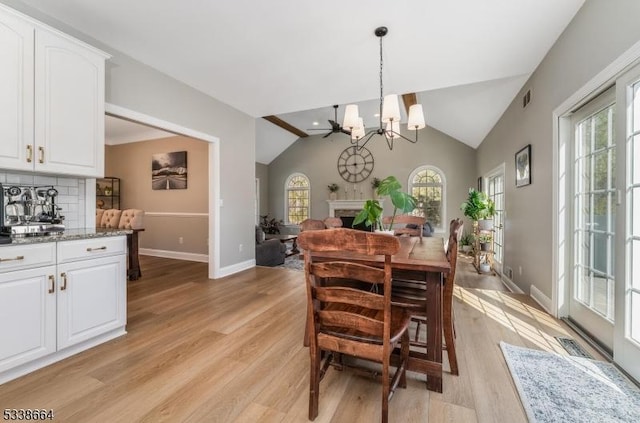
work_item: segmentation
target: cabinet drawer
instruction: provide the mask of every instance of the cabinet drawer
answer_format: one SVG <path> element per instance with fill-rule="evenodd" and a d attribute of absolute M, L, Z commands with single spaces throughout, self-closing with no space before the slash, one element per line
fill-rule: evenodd
<path fill-rule="evenodd" d="M 122 254 L 126 254 L 126 236 L 116 236 L 114 237 L 104 237 L 81 240 L 58 242 L 57 247 L 57 259 L 58 264 L 79 260 Z"/>
<path fill-rule="evenodd" d="M 34 244 L 10 246 L 4 246 L 0 247 L 0 273 L 12 270 L 18 270 L 26 268 L 56 264 L 56 254 L 55 243 L 34 243 Z"/>

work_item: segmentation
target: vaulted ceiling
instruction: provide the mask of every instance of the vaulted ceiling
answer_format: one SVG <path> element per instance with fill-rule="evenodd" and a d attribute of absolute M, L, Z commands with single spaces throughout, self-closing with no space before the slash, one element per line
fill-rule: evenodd
<path fill-rule="evenodd" d="M 27 4 L 147 64 L 256 118 L 273 114 L 304 131 L 316 121 L 323 125 L 334 116 L 331 105 L 358 102 L 374 110 L 379 93 L 379 44 L 373 32 L 377 26 L 388 26 L 389 33 L 384 40 L 384 93 L 415 93 L 425 109 L 427 124 L 476 148 L 582 5 L 585 0 L 394 0 L 327 0 L 320 2 L 285 0 L 236 0 L 232 1 L 172 0 L 21 0 Z M 256 160 L 267 164 L 296 137 L 259 118 L 257 125 Z M 362 116 L 373 123 L 366 126 L 376 126 L 374 116 Z"/>

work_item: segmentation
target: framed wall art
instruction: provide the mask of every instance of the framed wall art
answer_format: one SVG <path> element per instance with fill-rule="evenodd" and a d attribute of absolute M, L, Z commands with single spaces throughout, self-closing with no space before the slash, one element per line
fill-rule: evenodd
<path fill-rule="evenodd" d="M 152 190 L 159 190 L 187 189 L 187 151 L 179 152 L 152 154 Z"/>
<path fill-rule="evenodd" d="M 531 174 L 531 146 L 530 144 L 519 150 L 515 155 L 516 187 L 520 187 L 528 185 L 532 183 Z"/>

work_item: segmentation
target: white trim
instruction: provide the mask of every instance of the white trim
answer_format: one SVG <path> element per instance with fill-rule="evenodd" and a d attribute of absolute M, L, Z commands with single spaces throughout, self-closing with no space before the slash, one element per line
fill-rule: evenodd
<path fill-rule="evenodd" d="M 533 283 L 530 287 L 530 294 L 531 298 L 535 300 L 539 305 L 543 307 L 544 310 L 551 314 L 552 304 L 552 300 L 539 290 Z"/>
<path fill-rule="evenodd" d="M 182 260 L 208 263 L 208 255 L 204 254 L 184 252 L 174 251 L 155 249 L 143 248 L 139 248 L 139 254 L 142 255 Z"/>
<path fill-rule="evenodd" d="M 218 137 L 197 131 L 160 119 L 106 102 L 104 113 L 155 127 L 164 130 L 209 142 L 208 157 L 208 178 L 209 182 L 208 208 L 210 218 L 208 224 L 208 243 L 209 247 L 208 256 L 208 277 L 214 279 L 220 276 L 220 209 L 222 202 L 220 195 L 220 141 Z"/>
<path fill-rule="evenodd" d="M 521 294 L 525 294 L 523 290 L 519 287 L 509 278 L 506 275 L 502 274 L 501 276 L 501 280 L 502 282 L 511 292 Z"/>
<path fill-rule="evenodd" d="M 237 263 L 233 265 L 224 267 L 220 269 L 218 277 L 223 277 L 227 276 L 246 270 L 256 267 L 255 259 L 251 259 L 244 262 Z"/>
<path fill-rule="evenodd" d="M 559 167 L 560 133 L 565 121 L 573 110 L 584 104 L 591 98 L 603 91 L 621 73 L 640 59 L 640 41 L 638 41 L 557 107 L 552 114 L 553 135 L 552 162 L 552 273 L 552 293 L 550 313 L 556 318 L 566 315 L 568 307 L 560 307 L 559 301 L 565 298 L 566 281 L 563 280 L 565 270 L 560 268 L 560 260 L 567 262 L 561 255 L 560 250 L 562 242 L 559 226 L 560 180 Z"/>
<path fill-rule="evenodd" d="M 182 212 L 145 212 L 145 217 L 187 217 L 208 217 L 209 215 L 208 213 Z"/>

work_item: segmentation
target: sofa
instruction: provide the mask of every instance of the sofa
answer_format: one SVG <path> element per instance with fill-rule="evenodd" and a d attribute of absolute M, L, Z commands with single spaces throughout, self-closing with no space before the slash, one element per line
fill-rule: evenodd
<path fill-rule="evenodd" d="M 283 264 L 285 260 L 286 248 L 285 244 L 276 239 L 265 240 L 265 234 L 259 226 L 255 226 L 255 243 L 256 241 L 255 251 L 256 265 L 263 266 L 277 266 Z"/>

